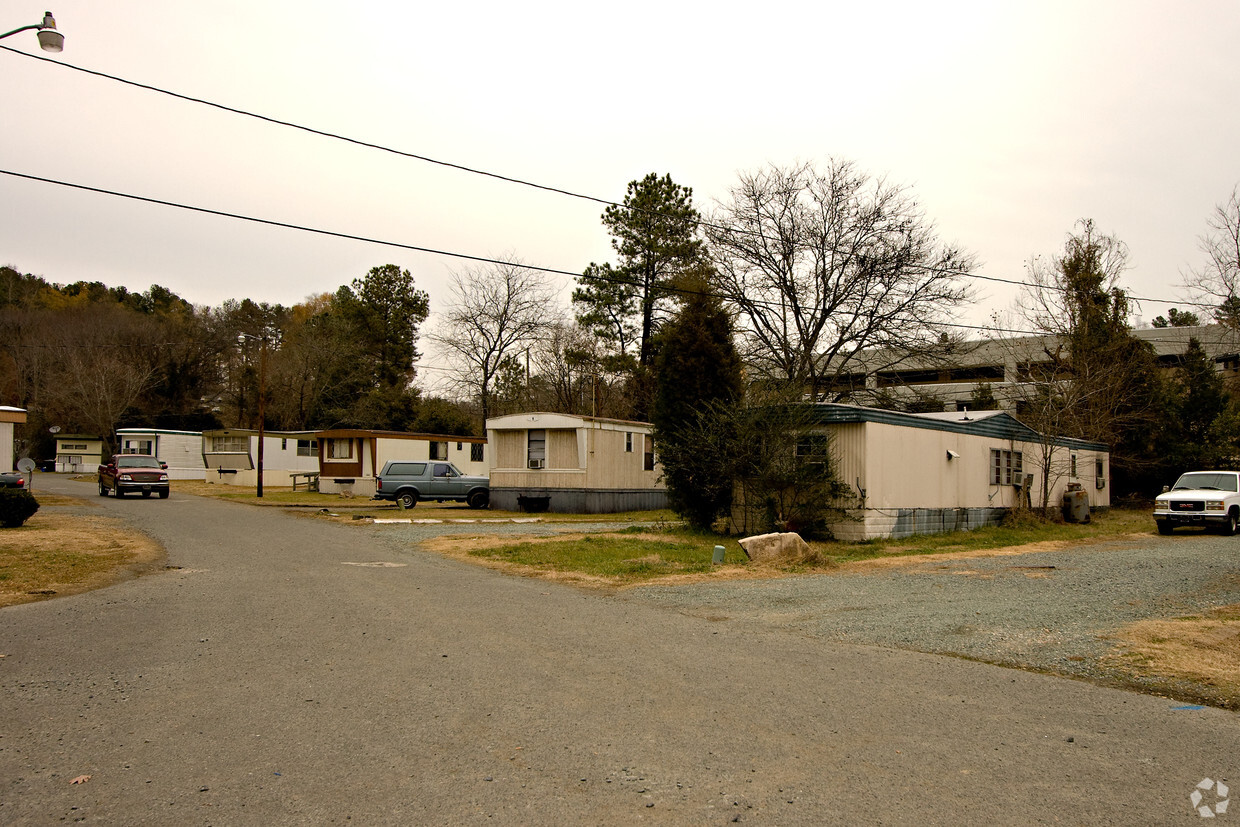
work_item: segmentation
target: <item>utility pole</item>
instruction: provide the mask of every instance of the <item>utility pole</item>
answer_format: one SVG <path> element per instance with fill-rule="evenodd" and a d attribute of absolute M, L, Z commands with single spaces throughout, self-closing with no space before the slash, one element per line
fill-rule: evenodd
<path fill-rule="evenodd" d="M 257 480 L 257 497 L 262 499 L 263 493 L 265 422 L 265 407 L 267 364 L 267 336 L 265 330 L 260 340 L 260 367 L 258 409 L 258 419 Z"/>

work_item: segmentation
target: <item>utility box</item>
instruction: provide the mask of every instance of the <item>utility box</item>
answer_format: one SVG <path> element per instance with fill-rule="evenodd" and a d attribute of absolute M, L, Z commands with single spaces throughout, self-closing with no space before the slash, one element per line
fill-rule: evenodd
<path fill-rule="evenodd" d="M 1090 507 L 1087 492 L 1078 484 L 1070 484 L 1063 497 L 1063 520 L 1070 523 L 1088 523 L 1090 519 Z"/>

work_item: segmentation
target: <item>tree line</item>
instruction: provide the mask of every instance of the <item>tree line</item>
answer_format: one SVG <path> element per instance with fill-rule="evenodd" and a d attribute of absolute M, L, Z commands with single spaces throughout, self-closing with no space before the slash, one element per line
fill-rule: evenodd
<path fill-rule="evenodd" d="M 191 430 L 227 427 L 256 428 L 261 406 L 267 428 L 286 430 L 357 427 L 473 434 L 469 413 L 447 400 L 423 398 L 411 384 L 416 372 L 418 327 L 428 315 L 428 298 L 407 270 L 385 264 L 331 293 L 314 296 L 292 307 L 232 299 L 217 307 L 197 307 L 158 284 L 142 294 L 90 281 L 59 285 L 9 267 L 0 268 L 0 394 L 28 412 L 28 422 L 20 434 L 19 454 L 48 458 L 54 454 L 52 431 L 98 436 L 110 442 L 117 427 L 129 425 Z"/>

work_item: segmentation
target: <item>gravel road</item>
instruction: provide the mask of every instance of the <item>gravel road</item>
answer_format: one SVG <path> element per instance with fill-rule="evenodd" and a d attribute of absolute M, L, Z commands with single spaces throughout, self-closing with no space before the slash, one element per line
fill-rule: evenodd
<path fill-rule="evenodd" d="M 1186 533 L 1170 537 L 1151 536 L 1065 549 L 989 557 L 947 558 L 904 558 L 889 565 L 858 564 L 844 567 L 839 573 L 792 577 L 771 581 L 735 581 L 711 585 L 638 588 L 628 595 L 693 615 L 740 624 L 757 624 L 793 630 L 816 638 L 962 656 L 998 664 L 1031 668 L 1095 680 L 1112 681 L 1120 676 L 1098 660 L 1114 649 L 1113 632 L 1141 619 L 1182 616 L 1240 602 L 1240 538 Z"/>

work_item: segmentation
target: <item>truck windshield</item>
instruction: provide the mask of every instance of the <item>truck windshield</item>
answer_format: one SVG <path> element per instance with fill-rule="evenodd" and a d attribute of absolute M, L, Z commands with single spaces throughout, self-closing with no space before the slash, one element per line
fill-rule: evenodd
<path fill-rule="evenodd" d="M 1216 490 L 1234 492 L 1238 490 L 1237 482 L 1238 478 L 1237 474 L 1227 473 L 1194 472 L 1183 474 L 1177 481 L 1172 490 Z"/>

